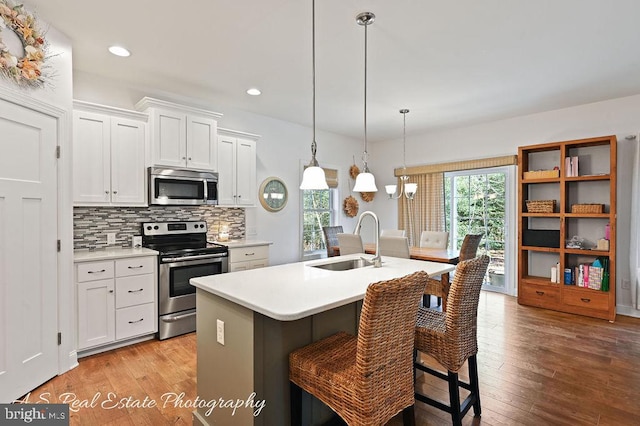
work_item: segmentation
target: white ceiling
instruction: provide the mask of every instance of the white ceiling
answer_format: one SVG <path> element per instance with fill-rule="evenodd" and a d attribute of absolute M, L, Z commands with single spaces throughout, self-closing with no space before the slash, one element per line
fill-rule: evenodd
<path fill-rule="evenodd" d="M 401 138 L 402 131 L 400 108 L 408 107 L 407 134 L 421 133 L 434 128 L 458 126 L 571 106 L 640 93 L 640 0 L 461 0 L 457 1 L 427 0 L 318 0 L 316 4 L 317 127 L 362 139 L 364 94 L 364 28 L 354 22 L 358 12 L 370 11 L 376 14 L 376 21 L 369 29 L 367 128 L 369 141 Z M 78 1 L 70 0 L 26 0 L 29 9 L 72 39 L 74 70 L 101 75 L 152 90 L 170 92 L 311 126 L 311 0 L 193 0 L 187 1 L 141 0 Z M 106 50 L 110 44 L 120 44 L 132 50 L 132 56 L 126 59 L 111 56 Z M 255 85 L 264 94 L 251 98 L 244 91 Z"/>

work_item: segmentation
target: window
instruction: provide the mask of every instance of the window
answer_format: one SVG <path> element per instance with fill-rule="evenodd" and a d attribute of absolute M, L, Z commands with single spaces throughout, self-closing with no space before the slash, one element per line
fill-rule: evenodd
<path fill-rule="evenodd" d="M 303 227 L 302 231 L 303 253 L 303 257 L 310 257 L 326 253 L 326 249 L 323 236 L 322 227 L 332 225 L 336 216 L 335 207 L 334 209 L 337 189 L 332 188 L 325 190 L 302 190 L 303 206 Z"/>

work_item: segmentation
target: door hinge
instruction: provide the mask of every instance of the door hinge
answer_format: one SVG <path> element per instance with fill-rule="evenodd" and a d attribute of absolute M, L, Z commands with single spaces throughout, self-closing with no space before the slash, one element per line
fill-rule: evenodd
<path fill-rule="evenodd" d="M 60 252 L 61 250 L 61 240 L 57 240 L 57 251 Z"/>
<path fill-rule="evenodd" d="M 56 158 L 59 159 L 60 159 L 61 153 L 61 146 L 57 145 L 59 146 L 56 146 Z"/>
<path fill-rule="evenodd" d="M 61 345 L 62 341 L 61 332 L 58 332 L 57 337 L 58 341 L 58 345 Z"/>

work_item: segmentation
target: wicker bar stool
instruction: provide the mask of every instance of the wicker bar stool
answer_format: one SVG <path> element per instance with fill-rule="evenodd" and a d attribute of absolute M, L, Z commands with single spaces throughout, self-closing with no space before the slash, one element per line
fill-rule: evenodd
<path fill-rule="evenodd" d="M 400 278 L 374 283 L 367 288 L 361 313 L 357 337 L 341 332 L 315 342 L 292 352 L 289 357 L 289 374 L 291 385 L 291 425 L 301 425 L 301 409 L 302 389 L 315 396 L 329 407 L 351 426 L 356 425 L 371 426 L 384 424 L 401 411 L 405 425 L 414 425 L 413 340 L 419 302 L 428 276 L 423 270 Z"/>
<path fill-rule="evenodd" d="M 454 425 L 461 425 L 461 420 L 472 405 L 476 416 L 480 416 L 481 412 L 476 355 L 478 351 L 477 340 L 477 312 L 481 287 L 490 258 L 484 255 L 471 260 L 463 261 L 458 264 L 447 302 L 447 309 L 445 313 L 423 308 L 419 309 L 415 332 L 415 344 L 416 368 L 448 382 L 450 406 L 416 392 L 415 399 L 450 413 Z M 446 375 L 430 368 L 419 362 L 419 352 L 430 355 L 448 370 Z M 466 360 L 468 360 L 470 382 L 466 383 L 458 380 L 458 372 Z M 459 387 L 469 390 L 470 394 L 462 403 L 460 402 Z"/>
<path fill-rule="evenodd" d="M 463 261 L 475 258 L 476 257 L 479 244 L 483 235 L 481 234 L 466 234 L 460 250 L 459 261 Z M 439 306 L 442 299 L 443 312 L 447 310 L 447 302 L 448 286 L 445 286 L 440 279 L 430 278 L 425 289 L 425 295 L 435 295 L 438 299 L 438 304 Z M 423 305 L 430 306 L 426 304 L 426 296 L 423 300 Z"/>

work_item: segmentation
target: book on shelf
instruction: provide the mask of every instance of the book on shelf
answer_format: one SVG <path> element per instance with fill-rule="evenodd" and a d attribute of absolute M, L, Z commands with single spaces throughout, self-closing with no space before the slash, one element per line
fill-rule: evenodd
<path fill-rule="evenodd" d="M 571 157 L 567 156 L 569 157 L 565 157 L 565 176 L 568 177 L 575 177 L 579 176 L 579 161 L 578 156 L 573 156 Z"/>

